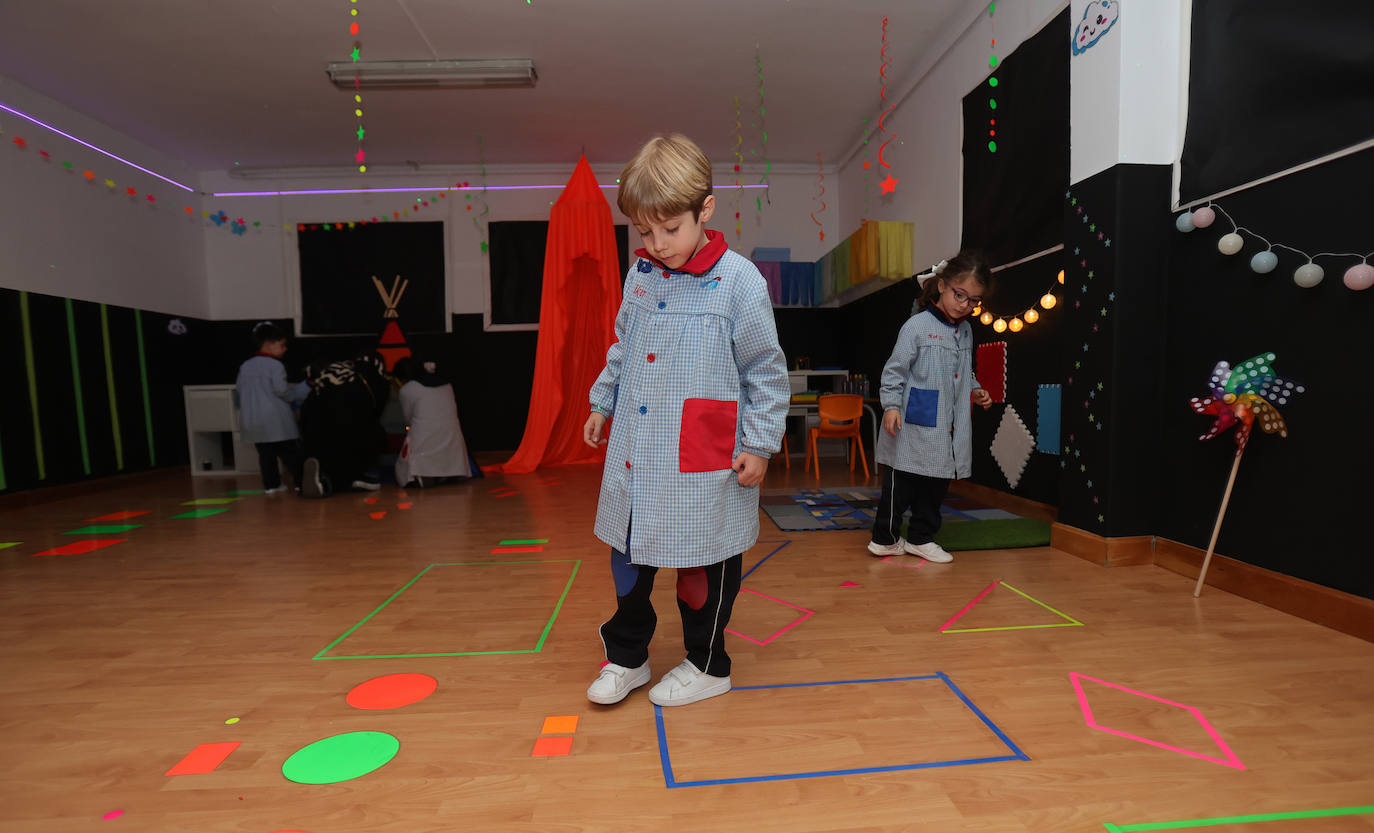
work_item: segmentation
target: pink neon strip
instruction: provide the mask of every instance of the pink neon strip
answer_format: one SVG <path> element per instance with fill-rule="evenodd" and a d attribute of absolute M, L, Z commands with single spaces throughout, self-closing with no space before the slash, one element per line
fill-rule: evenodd
<path fill-rule="evenodd" d="M 758 645 L 767 645 L 786 632 L 812 616 L 816 612 L 748 588 L 741 588 L 741 592 L 749 592 L 769 600 L 800 611 L 804 611 L 804 615 L 795 620 L 772 635 L 761 641 L 727 627 L 725 631 Z"/>
<path fill-rule="evenodd" d="M 20 117 L 36 125 L 55 133 L 133 168 L 178 187 L 188 192 L 195 193 L 193 189 L 167 177 L 145 168 L 37 119 L 0 102 L 0 109 Z"/>
<path fill-rule="evenodd" d="M 1203 760 L 1242 770 L 1247 769 L 1197 707 L 1190 706 L 1085 675 L 1071 672 L 1070 677 L 1087 724 L 1090 728 Z M 1182 709 L 1190 713 L 1227 758 L 1221 759 L 1100 725 L 1095 720 L 1080 681 L 1082 679 Z"/>
<path fill-rule="evenodd" d="M 966 613 L 992 590 L 999 582 L 994 581 L 948 621 L 937 630 L 942 632 Z"/>
<path fill-rule="evenodd" d="M 213 192 L 211 196 L 224 197 L 351 194 L 368 193 L 421 193 L 437 191 L 469 191 L 476 192 L 484 190 L 498 191 L 503 190 L 563 190 L 567 184 L 557 185 L 524 185 L 488 186 L 484 189 L 470 186 L 466 188 L 449 186 L 337 189 L 311 189 L 237 192 Z M 717 189 L 738 188 L 747 189 L 768 187 L 764 185 L 717 185 L 712 186 Z M 620 187 L 615 184 L 598 186 L 604 189 L 614 189 Z"/>

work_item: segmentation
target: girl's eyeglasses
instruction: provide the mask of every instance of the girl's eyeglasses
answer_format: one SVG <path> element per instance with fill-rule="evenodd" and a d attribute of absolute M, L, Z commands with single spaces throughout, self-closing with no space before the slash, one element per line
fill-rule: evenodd
<path fill-rule="evenodd" d="M 974 298 L 961 291 L 960 289 L 954 287 L 950 287 L 955 300 L 959 305 L 971 305 L 976 306 L 982 303 L 982 298 Z"/>

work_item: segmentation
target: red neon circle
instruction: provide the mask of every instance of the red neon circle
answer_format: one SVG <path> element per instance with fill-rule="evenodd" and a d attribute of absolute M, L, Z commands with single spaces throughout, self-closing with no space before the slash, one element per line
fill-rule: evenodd
<path fill-rule="evenodd" d="M 429 675 L 416 673 L 396 673 L 382 676 L 369 680 L 354 687 L 347 695 L 346 702 L 355 708 L 371 710 L 392 709 L 412 704 L 430 696 L 437 689 L 437 680 Z"/>

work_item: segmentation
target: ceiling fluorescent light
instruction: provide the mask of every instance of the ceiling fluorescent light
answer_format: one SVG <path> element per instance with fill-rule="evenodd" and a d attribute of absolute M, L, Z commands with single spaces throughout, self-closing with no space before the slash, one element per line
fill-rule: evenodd
<path fill-rule="evenodd" d="M 534 87 L 538 77 L 531 59 L 507 59 L 465 60 L 332 62 L 325 68 L 333 84 L 344 89 L 362 89 Z"/>

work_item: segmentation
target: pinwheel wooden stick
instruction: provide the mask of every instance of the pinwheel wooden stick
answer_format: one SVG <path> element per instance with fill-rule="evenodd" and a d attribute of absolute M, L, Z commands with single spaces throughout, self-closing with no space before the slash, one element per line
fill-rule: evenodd
<path fill-rule="evenodd" d="M 1217 362 L 1210 381 L 1211 396 L 1190 399 L 1190 404 L 1196 413 L 1215 416 L 1213 424 L 1200 440 L 1210 439 L 1235 426 L 1236 453 L 1209 544 L 1193 594 L 1199 597 L 1206 576 L 1233 488 L 1240 462 L 1257 416 L 1262 432 L 1287 436 L 1286 423 L 1275 405 L 1287 404 L 1289 398 L 1305 390 L 1303 386 L 1275 375 L 1270 364 L 1276 358 L 1274 353 L 1264 353 L 1233 367 L 1226 361 Z"/>

